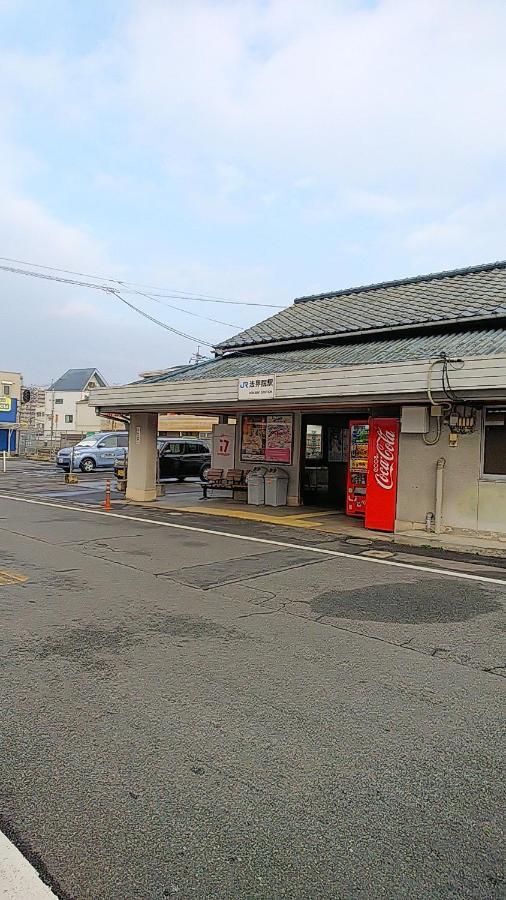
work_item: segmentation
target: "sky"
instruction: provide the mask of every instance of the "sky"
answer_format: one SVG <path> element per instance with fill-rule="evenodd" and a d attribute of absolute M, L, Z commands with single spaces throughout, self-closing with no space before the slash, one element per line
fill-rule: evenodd
<path fill-rule="evenodd" d="M 167 294 L 179 291 L 284 306 L 298 296 L 506 258 L 506 53 L 506 3 L 502 0 L 129 0 L 0 0 L 0 256 L 157 286 Z M 111 384 L 134 380 L 139 372 L 188 362 L 200 343 L 201 351 L 276 311 L 268 308 L 165 299 L 163 304 L 129 293 L 128 300 L 192 338 L 181 338 L 144 319 L 109 293 L 0 272 L 0 370 L 22 371 L 26 384 L 46 384 L 71 367 L 97 367 Z"/>

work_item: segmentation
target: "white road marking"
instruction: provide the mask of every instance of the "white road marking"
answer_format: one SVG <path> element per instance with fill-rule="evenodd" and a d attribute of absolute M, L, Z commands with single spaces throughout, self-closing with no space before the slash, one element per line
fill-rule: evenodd
<path fill-rule="evenodd" d="M 86 514 L 121 519 L 157 526 L 229 538 L 235 540 L 244 541 L 298 550 L 328 556 L 332 558 L 343 558 L 357 561 L 370 565 L 378 565 L 399 568 L 465 580 L 498 585 L 506 587 L 506 579 L 495 578 L 448 569 L 432 568 L 428 566 L 405 563 L 395 560 L 374 558 L 367 556 L 323 548 L 270 539 L 238 534 L 206 528 L 156 520 L 86 507 L 25 498 L 0 493 L 0 498 L 10 501 L 51 507 L 59 509 L 65 509 L 73 512 L 77 510 Z"/>
<path fill-rule="evenodd" d="M 8 839 L 4 834 L 0 831 L 0 898 L 7 900 L 51 900 L 56 900 L 56 895 L 42 881 L 36 871 L 18 849 Z"/>

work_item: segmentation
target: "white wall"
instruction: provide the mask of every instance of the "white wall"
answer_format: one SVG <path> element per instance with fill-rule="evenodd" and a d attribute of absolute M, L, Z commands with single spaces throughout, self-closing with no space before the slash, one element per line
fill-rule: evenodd
<path fill-rule="evenodd" d="M 45 399 L 45 431 L 51 431 L 51 417 L 54 410 L 54 423 L 53 430 L 55 434 L 61 431 L 76 431 L 76 403 L 85 397 L 82 391 L 54 391 L 48 390 Z M 70 423 L 65 422 L 65 415 L 70 415 L 73 417 Z M 53 405 L 53 395 L 54 397 L 54 408 Z"/>
<path fill-rule="evenodd" d="M 78 432 L 83 432 L 107 430 L 113 430 L 121 426 L 105 418 L 96 415 L 94 407 L 90 407 L 87 400 L 82 400 L 75 404 L 76 413 L 74 426 L 67 427 Z"/>
<path fill-rule="evenodd" d="M 399 447 L 398 491 L 396 530 L 402 530 L 425 523 L 426 513 L 435 511 L 435 484 L 437 460 L 441 457 L 445 458 L 443 497 L 443 526 L 455 529 L 506 533 L 506 482 L 490 481 L 480 478 L 481 452 L 481 417 L 478 416 L 476 432 L 468 435 L 459 435 L 456 448 L 449 447 L 448 426 L 443 426 L 441 439 L 435 446 L 426 446 L 421 435 L 401 433 Z"/>

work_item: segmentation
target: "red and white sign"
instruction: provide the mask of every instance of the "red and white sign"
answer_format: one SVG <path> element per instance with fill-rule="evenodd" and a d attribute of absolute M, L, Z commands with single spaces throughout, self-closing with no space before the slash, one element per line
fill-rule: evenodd
<path fill-rule="evenodd" d="M 212 466 L 225 470 L 234 467 L 235 455 L 235 425 L 229 424 L 216 424 L 213 426 L 212 449 Z"/>
<path fill-rule="evenodd" d="M 399 423 L 398 419 L 372 418 L 369 421 L 369 440 L 367 494 L 365 522 L 366 527 L 371 529 L 394 532 L 395 524 L 397 485 Z"/>

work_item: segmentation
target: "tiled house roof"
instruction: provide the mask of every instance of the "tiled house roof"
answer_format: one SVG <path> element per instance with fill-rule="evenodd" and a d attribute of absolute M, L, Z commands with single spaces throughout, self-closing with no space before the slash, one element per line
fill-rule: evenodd
<path fill-rule="evenodd" d="M 442 324 L 494 320 L 506 317 L 506 261 L 355 288 L 296 299 L 293 305 L 217 345 L 220 351 L 265 345 L 342 338 L 349 335 L 371 335 L 377 332 L 394 332 L 409 327 L 422 330 Z"/>

